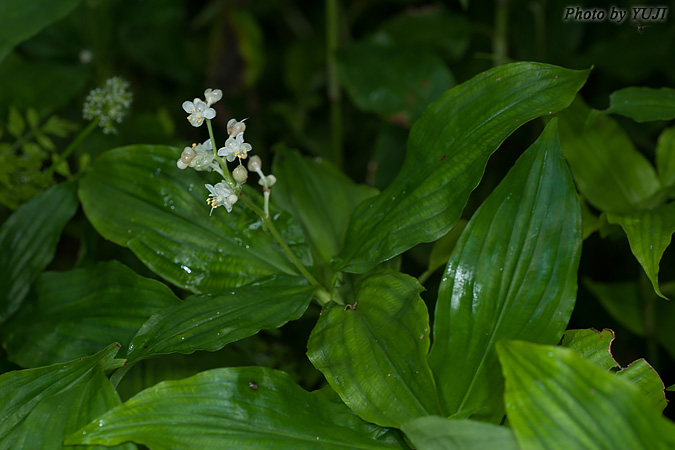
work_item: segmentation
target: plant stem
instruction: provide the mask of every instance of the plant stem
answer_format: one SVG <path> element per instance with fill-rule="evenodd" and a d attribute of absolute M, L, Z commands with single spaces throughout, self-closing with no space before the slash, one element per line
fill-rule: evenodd
<path fill-rule="evenodd" d="M 495 23 L 495 27 L 493 41 L 493 64 L 496 66 L 506 63 L 507 55 L 508 14 L 508 0 L 496 0 Z"/>
<path fill-rule="evenodd" d="M 328 90 L 328 96 L 330 103 L 332 158 L 337 168 L 342 168 L 342 119 L 341 98 L 339 82 L 335 60 L 335 54 L 338 47 L 339 22 L 338 9 L 338 0 L 326 0 L 326 40 L 327 44 L 326 51 L 327 68 Z"/>
<path fill-rule="evenodd" d="M 227 166 L 226 161 L 217 154 L 217 150 L 216 143 L 214 136 L 210 119 L 206 119 L 206 122 L 211 142 L 214 155 L 218 161 L 220 165 L 223 172 L 222 174 L 225 180 L 233 190 L 237 186 Z"/>
<path fill-rule="evenodd" d="M 47 170 L 47 174 L 51 176 L 59 164 L 68 158 L 70 155 L 81 143 L 96 127 L 98 123 L 98 120 L 93 120 L 86 128 L 82 130 L 70 144 L 57 158 Z"/>
<path fill-rule="evenodd" d="M 240 200 L 260 216 L 264 226 L 268 229 L 274 238 L 281 247 L 284 252 L 300 272 L 310 283 L 315 289 L 315 294 L 320 304 L 323 305 L 331 301 L 330 295 L 311 274 L 303 264 L 299 260 L 284 240 L 276 228 L 271 218 L 266 216 L 264 212 L 247 197 L 241 194 Z"/>

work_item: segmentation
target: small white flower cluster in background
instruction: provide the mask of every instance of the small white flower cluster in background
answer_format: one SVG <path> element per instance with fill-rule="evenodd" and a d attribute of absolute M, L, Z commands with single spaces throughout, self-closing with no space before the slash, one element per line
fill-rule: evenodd
<path fill-rule="evenodd" d="M 87 120 L 92 120 L 97 119 L 100 126 L 105 134 L 116 133 L 115 123 L 121 123 L 132 102 L 133 97 L 131 92 L 128 91 L 129 83 L 120 77 L 112 77 L 106 81 L 104 87 L 92 90 L 88 95 L 85 101 L 83 109 L 83 117 Z"/>
<path fill-rule="evenodd" d="M 206 201 L 211 206 L 211 210 L 223 205 L 229 213 L 241 193 L 241 186 L 247 181 L 248 173 L 240 161 L 247 158 L 252 146 L 244 141 L 244 133 L 246 129 L 245 119 L 241 121 L 232 118 L 227 125 L 228 137 L 223 147 L 217 149 L 212 140 L 213 138 L 210 122 L 216 115 L 216 111 L 211 106 L 222 98 L 222 91 L 218 89 L 207 89 L 204 93 L 205 100 L 196 98 L 192 101 L 185 101 L 182 105 L 183 110 L 188 114 L 187 119 L 193 127 L 198 127 L 206 122 L 208 126 L 211 137 L 203 143 L 185 147 L 176 164 L 179 169 L 193 168 L 199 171 L 215 171 L 223 177 L 223 181 L 214 185 L 208 184 L 204 185 L 210 193 Z M 263 187 L 265 203 L 264 212 L 269 218 L 268 203 L 271 186 L 276 182 L 276 178 L 272 175 L 265 176 L 261 169 L 261 162 L 259 157 L 253 156 L 249 164 L 249 169 L 257 172 L 261 178 L 260 183 Z M 229 162 L 239 159 L 239 165 L 232 172 L 231 177 L 224 159 Z"/>

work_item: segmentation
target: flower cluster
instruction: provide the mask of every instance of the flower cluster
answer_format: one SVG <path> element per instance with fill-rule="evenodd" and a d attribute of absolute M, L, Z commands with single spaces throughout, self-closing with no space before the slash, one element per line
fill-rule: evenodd
<path fill-rule="evenodd" d="M 85 101 L 83 109 L 83 117 L 87 120 L 92 120 L 97 119 L 100 126 L 105 134 L 116 133 L 117 130 L 114 124 L 121 122 L 130 106 L 133 98 L 132 93 L 128 91 L 129 83 L 119 77 L 112 77 L 106 81 L 104 87 L 92 90 L 88 95 Z"/>
<path fill-rule="evenodd" d="M 185 147 L 180 157 L 176 163 L 179 169 L 193 168 L 199 171 L 215 171 L 223 177 L 223 181 L 214 185 L 208 184 L 204 185 L 210 193 L 207 202 L 211 207 L 211 211 L 220 206 L 224 206 L 229 213 L 241 194 L 243 184 L 248 180 L 248 173 L 241 161 L 247 158 L 253 147 L 244 141 L 244 133 L 246 129 L 245 119 L 238 121 L 232 118 L 227 125 L 228 137 L 223 147 L 216 150 L 210 122 L 216 115 L 216 111 L 211 106 L 222 98 L 222 91 L 218 89 L 207 89 L 204 93 L 204 100 L 196 98 L 192 101 L 185 101 L 182 105 L 183 110 L 188 113 L 187 120 L 196 128 L 206 122 L 208 127 L 211 138 L 200 144 Z M 265 201 L 264 212 L 269 218 L 268 207 L 270 188 L 276 181 L 273 175 L 266 176 L 262 173 L 260 158 L 254 155 L 249 166 L 250 170 L 255 170 L 261 177 L 260 183 L 263 187 Z M 239 159 L 239 165 L 230 174 L 225 161 L 230 162 Z"/>

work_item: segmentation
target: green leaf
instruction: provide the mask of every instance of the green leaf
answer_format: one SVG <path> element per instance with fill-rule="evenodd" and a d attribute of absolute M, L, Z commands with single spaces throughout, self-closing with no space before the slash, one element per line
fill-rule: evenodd
<path fill-rule="evenodd" d="M 362 449 L 403 448 L 400 444 L 386 439 L 378 440 L 378 429 L 359 420 L 343 405 L 329 401 L 323 396 L 307 392 L 294 383 L 286 373 L 260 367 L 213 369 L 183 380 L 163 382 L 138 394 L 122 405 L 110 411 L 66 439 L 66 445 L 89 444 L 113 445 L 132 440 L 154 450 L 181 448 L 207 449 L 218 448 L 258 449 L 262 448 L 289 449 L 307 448 L 328 449 Z M 387 430 L 379 429 L 379 435 Z"/>
<path fill-rule="evenodd" d="M 393 122 L 406 125 L 413 122 L 420 117 L 429 103 L 436 100 L 441 94 L 455 84 L 454 79 L 442 60 L 429 49 L 421 47 L 386 47 L 368 43 L 355 43 L 342 48 L 337 54 L 336 61 L 340 80 L 356 106 L 365 111 L 377 113 Z"/>
<path fill-rule="evenodd" d="M 594 329 L 579 329 L 577 330 L 568 330 L 564 333 L 562 341 L 562 346 L 572 349 L 585 359 L 597 366 L 607 370 L 619 367 L 619 365 L 614 359 L 611 353 L 611 344 L 615 338 L 614 332 L 609 329 L 598 331 Z"/>
<path fill-rule="evenodd" d="M 365 420 L 383 426 L 396 427 L 417 417 L 440 413 L 435 384 L 426 359 L 429 346 L 429 326 L 426 305 L 418 295 L 422 289 L 415 279 L 400 273 L 381 271 L 368 276 L 357 284 L 355 303 L 344 308 L 336 305 L 324 310 L 309 338 L 307 355 L 314 366 L 322 372 L 331 386 L 349 407 Z"/>
<path fill-rule="evenodd" d="M 587 201 L 600 210 L 612 212 L 629 212 L 651 206 L 650 201 L 660 189 L 660 184 L 654 169 L 645 156 L 638 152 L 626 134 L 612 118 L 602 115 L 586 106 L 578 97 L 569 109 L 560 114 L 560 137 L 565 155 L 579 190 Z"/>
<path fill-rule="evenodd" d="M 442 266 L 446 265 L 457 242 L 467 224 L 467 220 L 460 219 L 452 230 L 435 243 L 430 253 L 429 260 L 428 270 L 433 271 Z"/>
<path fill-rule="evenodd" d="M 433 242 L 447 233 L 458 220 L 470 193 L 480 181 L 488 158 L 513 131 L 526 122 L 542 115 L 555 112 L 569 105 L 578 89 L 584 84 L 589 71 L 575 71 L 538 63 L 517 63 L 498 67 L 477 76 L 443 94 L 414 125 L 410 134 L 404 166 L 394 182 L 378 196 L 361 203 L 352 216 L 344 249 L 334 263 L 336 269 L 351 272 L 364 272 L 422 242 Z"/>
<path fill-rule="evenodd" d="M 675 357 L 675 329 L 672 325 L 675 321 L 675 303 L 671 301 L 660 301 L 651 291 L 651 285 L 634 282 L 601 283 L 586 279 L 583 284 L 593 294 L 612 317 L 633 333 L 639 336 L 645 336 L 646 312 L 650 316 L 649 328 L 656 336 L 658 340 L 674 359 Z M 675 283 L 667 283 L 662 285 L 663 290 L 667 295 L 675 296 Z"/>
<path fill-rule="evenodd" d="M 11 105 L 7 119 L 8 121 L 6 126 L 8 131 L 14 138 L 18 139 L 21 137 L 26 126 L 26 122 L 16 107 L 12 106 Z"/>
<path fill-rule="evenodd" d="M 505 401 L 509 422 L 523 450 L 547 448 L 565 449 L 576 448 L 593 449 L 632 448 L 669 449 L 675 445 L 675 426 L 663 416 L 635 385 L 590 363 L 570 349 L 539 345 L 521 341 L 502 341 L 496 345 L 506 382 Z"/>
<path fill-rule="evenodd" d="M 472 217 L 455 247 L 440 285 L 435 315 L 433 344 L 428 358 L 448 413 L 479 409 L 478 416 L 490 421 L 499 421 L 503 415 L 502 392 L 503 384 L 494 347 L 497 340 L 517 338 L 543 343 L 558 343 L 574 308 L 576 289 L 576 276 L 581 246 L 581 216 L 576 192 L 557 137 L 557 119 L 550 122 L 539 138 L 519 159 L 500 184 Z"/>
<path fill-rule="evenodd" d="M 64 392 L 48 397 L 34 408 L 23 423 L 18 433 L 14 448 L 37 449 L 46 450 L 50 449 L 61 450 L 63 439 L 105 412 L 121 403 L 119 397 L 99 366 L 94 366 L 91 377 L 86 382 Z M 126 444 L 115 448 L 131 450 L 137 447 L 133 444 Z M 91 449 L 103 450 L 107 447 L 97 447 Z"/>
<path fill-rule="evenodd" d="M 610 96 L 610 107 L 605 111 L 609 113 L 617 114 L 629 117 L 638 122 L 643 122 L 661 120 L 670 120 L 675 118 L 675 89 L 667 88 L 656 89 L 645 87 L 629 87 L 613 92 Z"/>
<path fill-rule="evenodd" d="M 652 402 L 659 411 L 663 412 L 668 402 L 665 396 L 665 387 L 657 372 L 643 359 L 638 359 L 627 367 L 618 372 L 616 376 L 621 376 L 635 384 L 644 394 L 646 398 Z"/>
<path fill-rule="evenodd" d="M 39 115 L 35 109 L 31 107 L 27 109 L 26 116 L 27 121 L 31 129 L 34 130 L 39 127 L 40 119 Z"/>
<path fill-rule="evenodd" d="M 117 261 L 109 261 L 85 268 L 62 272 L 45 272 L 35 283 L 35 301 L 27 303 L 2 330 L 3 343 L 10 360 L 24 367 L 33 367 L 67 361 L 83 355 L 92 354 L 111 342 L 118 342 L 126 347 L 138 330 L 151 315 L 179 303 L 178 298 L 162 283 L 142 277 Z"/>
<path fill-rule="evenodd" d="M 586 202 L 581 196 L 579 199 L 580 203 L 582 218 L 582 239 L 585 240 L 596 231 L 600 230 L 599 229 L 599 218 L 591 211 Z"/>
<path fill-rule="evenodd" d="M 656 153 L 656 167 L 661 181 L 664 186 L 675 186 L 675 127 L 671 127 L 664 130 L 660 135 L 657 142 Z"/>
<path fill-rule="evenodd" d="M 671 242 L 672 235 L 675 231 L 675 202 L 650 210 L 624 214 L 607 213 L 608 223 L 620 225 L 627 235 L 631 250 L 649 278 L 656 293 L 662 298 L 666 298 L 659 289 L 658 281 L 659 265 L 664 252 Z"/>
<path fill-rule="evenodd" d="M 107 239 L 132 250 L 145 265 L 168 281 L 197 293 L 220 293 L 233 287 L 249 283 L 279 272 L 296 274 L 295 268 L 270 234 L 262 230 L 262 225 L 257 215 L 240 203 L 229 213 L 223 208 L 216 209 L 210 217 L 205 200 L 209 194 L 203 185 L 207 183 L 215 184 L 220 177 L 192 170 L 181 171 L 175 166 L 181 150 L 173 147 L 157 146 L 131 146 L 111 150 L 100 156 L 80 182 L 79 194 L 85 213 L 96 230 Z M 285 240 L 307 266 L 310 262 L 300 229 L 287 216 L 274 214 L 275 225 Z M 262 205 L 262 198 L 253 190 L 244 190 L 245 194 L 255 203 Z"/>
<path fill-rule="evenodd" d="M 34 0 L 30 2 L 19 0 L 7 0 L 0 3 L 0 62 L 18 44 L 31 37 L 50 24 L 59 20 L 66 16 L 79 4 L 81 0 L 66 0 L 55 2 L 48 0 Z"/>
<path fill-rule="evenodd" d="M 492 450 L 496 449 L 505 450 L 519 450 L 518 442 L 512 430 L 506 427 L 468 420 L 454 420 L 436 416 L 420 417 L 402 425 L 402 429 L 418 450 Z"/>
<path fill-rule="evenodd" d="M 160 311 L 146 321 L 131 342 L 127 356 L 131 363 L 155 354 L 182 353 L 188 354 L 198 350 L 216 351 L 230 343 L 255 334 L 262 329 L 271 329 L 280 327 L 289 321 L 297 319 L 303 314 L 312 298 L 313 288 L 307 285 L 302 277 L 274 276 L 269 279 L 238 288 L 222 296 L 196 295 L 189 297 L 182 303 Z"/>
<path fill-rule="evenodd" d="M 0 324 L 17 311 L 28 292 L 32 282 L 51 261 L 54 255 L 62 229 L 75 213 L 77 208 L 76 183 L 68 182 L 53 187 L 41 193 L 17 209 L 0 228 Z"/>
<path fill-rule="evenodd" d="M 358 185 L 326 161 L 317 161 L 302 157 L 298 152 L 280 146 L 276 151 L 274 171 L 279 181 L 274 188 L 273 200 L 278 202 L 282 209 L 288 211 L 301 226 L 315 257 L 315 265 L 320 265 L 325 272 L 321 277 L 328 285 L 332 276 L 330 261 L 341 249 L 350 216 L 355 207 L 363 200 L 377 194 L 377 190 L 363 185 Z"/>
<path fill-rule="evenodd" d="M 10 372 L 0 375 L 0 402 L 3 406 L 0 410 L 0 450 L 14 448 L 13 443 L 17 438 L 21 425 L 27 417 L 41 402 L 46 400 L 50 397 L 88 383 L 96 374 L 98 364 L 113 359 L 119 349 L 119 344 L 112 344 L 92 356 L 65 363 L 44 367 Z"/>

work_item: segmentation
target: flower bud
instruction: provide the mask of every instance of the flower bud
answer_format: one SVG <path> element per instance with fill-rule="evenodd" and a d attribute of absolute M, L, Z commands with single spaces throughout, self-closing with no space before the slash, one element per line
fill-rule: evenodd
<path fill-rule="evenodd" d="M 182 170 L 186 169 L 189 166 L 185 163 L 184 163 L 182 159 L 178 159 L 176 163 L 178 168 Z"/>
<path fill-rule="evenodd" d="M 189 164 L 193 159 L 196 155 L 196 153 L 194 149 L 190 147 L 185 147 L 181 155 L 181 159 L 185 164 Z"/>
<path fill-rule="evenodd" d="M 233 170 L 232 174 L 235 181 L 240 185 L 245 183 L 248 177 L 248 173 L 246 169 L 241 165 L 239 165 Z"/>
<path fill-rule="evenodd" d="M 256 171 L 256 172 L 260 170 L 262 165 L 261 160 L 259 156 L 255 155 L 250 158 L 248 165 L 248 169 L 252 171 Z"/>
<path fill-rule="evenodd" d="M 234 194 L 232 194 L 228 196 L 227 199 L 230 204 L 230 205 L 234 205 L 238 200 L 238 197 Z"/>

